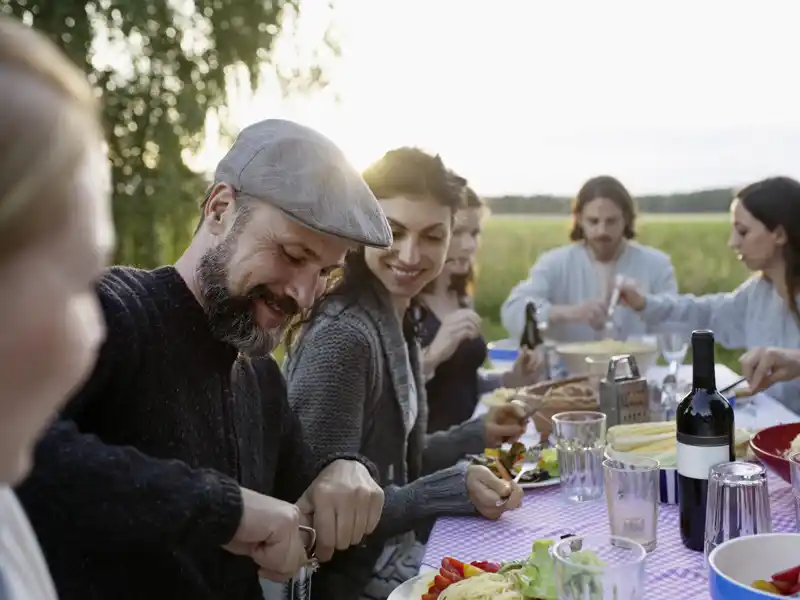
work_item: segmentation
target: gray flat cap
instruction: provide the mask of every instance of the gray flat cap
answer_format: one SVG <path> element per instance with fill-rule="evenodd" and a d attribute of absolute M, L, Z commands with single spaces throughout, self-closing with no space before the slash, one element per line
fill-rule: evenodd
<path fill-rule="evenodd" d="M 348 162 L 341 151 L 331 140 L 314 130 L 288 120 L 270 119 L 250 125 L 241 131 L 230 150 L 216 168 L 215 182 L 228 184 L 242 194 L 263 200 L 279 208 L 301 223 L 315 230 L 372 247 L 389 247 L 392 243 L 391 229 L 378 202 L 361 176 Z"/>

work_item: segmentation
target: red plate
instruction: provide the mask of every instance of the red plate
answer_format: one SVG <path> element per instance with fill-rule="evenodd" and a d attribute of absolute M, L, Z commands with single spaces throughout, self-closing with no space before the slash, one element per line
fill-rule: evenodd
<path fill-rule="evenodd" d="M 785 451 L 789 449 L 791 443 L 800 433 L 800 422 L 773 426 L 760 431 L 750 441 L 751 448 L 760 461 L 787 482 L 791 483 L 790 463 L 784 456 Z"/>

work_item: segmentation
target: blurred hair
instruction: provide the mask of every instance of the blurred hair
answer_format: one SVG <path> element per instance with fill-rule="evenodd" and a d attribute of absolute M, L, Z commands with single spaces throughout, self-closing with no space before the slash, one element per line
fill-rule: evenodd
<path fill-rule="evenodd" d="M 66 188 L 65 181 L 74 176 L 84 159 L 91 142 L 101 143 L 102 135 L 98 104 L 95 95 L 84 74 L 46 37 L 17 21 L 7 17 L 0 17 L 0 160 L 0 261 L 6 261 L 22 248 L 46 235 L 62 222 L 69 208 L 60 191 Z"/>
<path fill-rule="evenodd" d="M 590 179 L 584 183 L 573 202 L 572 209 L 572 227 L 569 238 L 574 241 L 584 240 L 584 233 L 579 222 L 580 215 L 587 204 L 598 198 L 606 198 L 619 207 L 623 214 L 625 225 L 623 236 L 627 239 L 635 238 L 635 230 L 636 208 L 634 200 L 623 184 L 614 177 L 603 175 Z"/>
<path fill-rule="evenodd" d="M 772 177 L 751 184 L 740 190 L 736 196 L 747 211 L 770 231 L 782 228 L 788 241 L 783 248 L 783 257 L 785 264 L 785 279 L 787 290 L 789 310 L 800 324 L 800 314 L 795 297 L 800 290 L 800 183 L 788 177 Z"/>
<path fill-rule="evenodd" d="M 474 260 L 470 263 L 468 272 L 463 275 L 452 275 L 450 282 L 450 289 L 456 293 L 462 305 L 466 305 L 471 304 L 471 300 L 475 293 L 475 289 L 477 280 L 478 268 L 477 264 Z M 490 212 L 488 207 L 485 203 L 475 192 L 471 187 L 465 186 L 464 191 L 465 203 L 462 208 L 467 209 L 479 209 L 481 212 L 481 219 L 487 218 Z"/>

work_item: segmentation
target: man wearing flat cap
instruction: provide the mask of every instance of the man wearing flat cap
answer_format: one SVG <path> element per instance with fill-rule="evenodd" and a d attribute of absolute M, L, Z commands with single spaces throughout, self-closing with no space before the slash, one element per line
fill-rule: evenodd
<path fill-rule="evenodd" d="M 341 264 L 347 251 L 359 245 L 389 247 L 392 238 L 386 219 L 365 183 L 332 142 L 311 129 L 284 120 L 266 120 L 244 129 L 216 170 L 215 179 L 203 203 L 202 220 L 190 245 L 175 265 L 148 271 L 125 267 L 110 267 L 98 284 L 99 298 L 109 333 L 92 376 L 74 396 L 37 447 L 34 472 L 18 492 L 44 548 L 61 600 L 261 599 L 259 577 L 284 582 L 308 562 L 309 527 L 315 528 L 318 559 L 328 560 L 335 549 L 357 544 L 376 527 L 383 507 L 383 493 L 373 479 L 369 462 L 356 455 L 336 455 L 315 464 L 286 400 L 285 385 L 278 366 L 270 356 L 291 319 L 312 305 L 330 272 Z"/>

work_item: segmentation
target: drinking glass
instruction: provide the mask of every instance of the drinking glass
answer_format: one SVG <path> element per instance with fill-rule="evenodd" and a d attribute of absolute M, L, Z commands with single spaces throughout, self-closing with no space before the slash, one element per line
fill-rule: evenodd
<path fill-rule="evenodd" d="M 555 414 L 552 419 L 559 465 L 561 490 L 568 500 L 574 502 L 583 502 L 599 499 L 603 493 L 603 471 L 602 464 L 606 441 L 606 415 L 600 412 L 588 411 L 570 411 Z"/>
<path fill-rule="evenodd" d="M 644 596 L 646 550 L 635 541 L 620 536 L 586 535 L 588 536 L 566 538 L 556 543 L 552 550 L 555 560 L 555 577 L 558 600 L 642 600 Z"/>
<path fill-rule="evenodd" d="M 788 459 L 790 463 L 792 491 L 794 499 L 796 516 L 796 530 L 800 533 L 800 451 L 790 454 Z"/>
<path fill-rule="evenodd" d="M 719 545 L 727 540 L 745 536 L 772 532 L 772 524 L 766 470 L 762 465 L 741 461 L 733 461 L 716 465 L 710 469 L 708 488 L 705 531 L 705 559 Z"/>
<path fill-rule="evenodd" d="M 665 322 L 657 327 L 656 331 L 659 349 L 663 358 L 669 365 L 669 373 L 674 374 L 677 378 L 678 369 L 685 359 L 688 350 L 691 337 L 691 331 L 684 323 L 676 322 Z"/>
<path fill-rule="evenodd" d="M 642 545 L 648 553 L 656 548 L 659 495 L 659 462 L 653 458 L 631 456 L 624 459 L 607 458 L 603 463 L 605 494 L 608 508 L 611 534 L 631 539 Z"/>

